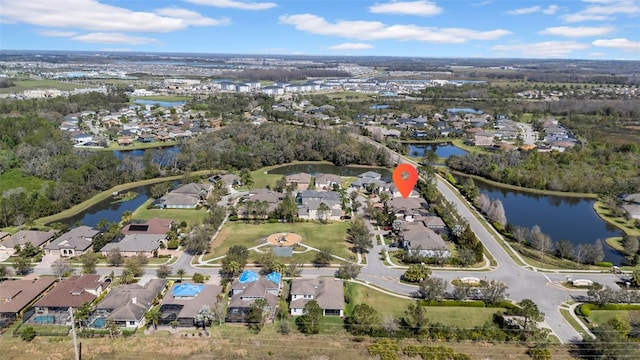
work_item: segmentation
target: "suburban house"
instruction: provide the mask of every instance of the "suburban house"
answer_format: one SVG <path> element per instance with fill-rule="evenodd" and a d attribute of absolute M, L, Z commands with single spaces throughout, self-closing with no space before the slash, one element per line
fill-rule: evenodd
<path fill-rule="evenodd" d="M 389 192 L 392 198 L 396 198 L 403 197 L 402 193 L 400 191 L 396 186 L 396 185 L 392 183 L 388 183 L 384 185 L 384 189 Z M 408 197 L 411 198 L 418 198 L 420 197 L 420 193 L 414 189 L 412 189 Z"/>
<path fill-rule="evenodd" d="M 311 175 L 306 173 L 298 173 L 290 175 L 289 175 L 285 177 L 286 185 L 287 186 L 291 186 L 294 184 L 296 184 L 298 190 L 307 190 L 309 187 L 311 183 Z"/>
<path fill-rule="evenodd" d="M 159 248 L 166 238 L 166 234 L 128 234 L 105 245 L 101 250 L 103 256 L 106 256 L 113 249 L 118 249 L 123 256 L 130 256 L 143 255 L 147 257 L 152 257 L 156 255 Z"/>
<path fill-rule="evenodd" d="M 310 300 L 315 300 L 323 311 L 323 316 L 344 316 L 344 308 L 345 306 L 343 281 L 333 278 L 323 277 L 312 279 L 306 279 L 296 278 L 292 279 L 290 294 L 291 298 L 290 305 L 290 311 L 291 315 L 304 315 L 304 307 Z"/>
<path fill-rule="evenodd" d="M 238 206 L 238 216 L 242 218 L 248 216 L 246 206 L 243 205 L 244 203 L 249 202 L 266 202 L 267 206 L 266 210 L 268 214 L 269 213 L 275 210 L 278 205 L 284 198 L 285 194 L 279 192 L 263 189 L 257 189 L 249 192 L 247 196 L 243 197 L 243 204 L 239 205 Z"/>
<path fill-rule="evenodd" d="M 425 226 L 420 222 L 409 222 L 403 223 L 402 236 L 403 236 L 402 247 L 408 251 L 413 253 L 417 252 L 419 255 L 427 257 L 436 257 L 445 258 L 449 257 L 451 253 L 441 236 Z"/>
<path fill-rule="evenodd" d="M 421 218 L 423 224 L 428 228 L 439 234 L 446 233 L 447 229 L 446 225 L 440 216 L 426 216 Z"/>
<path fill-rule="evenodd" d="M 340 195 L 336 192 L 332 191 L 305 190 L 298 193 L 296 199 L 298 206 L 298 218 L 312 220 L 330 220 L 335 221 L 341 219 L 342 212 Z M 320 205 L 324 203 L 327 207 L 329 209 L 324 212 L 320 210 Z"/>
<path fill-rule="evenodd" d="M 154 205 L 162 208 L 183 209 L 194 209 L 200 204 L 204 203 L 213 188 L 211 184 L 191 183 L 183 185 L 161 197 L 154 202 Z"/>
<path fill-rule="evenodd" d="M 53 255 L 57 255 L 63 257 L 73 257 L 81 255 L 91 248 L 93 238 L 100 233 L 100 231 L 87 226 L 79 226 L 63 234 L 45 247 L 48 254 Z"/>
<path fill-rule="evenodd" d="M 171 219 L 159 218 L 155 218 L 142 222 L 137 222 L 135 221 L 128 224 L 121 230 L 124 235 L 135 234 L 144 234 L 163 235 L 167 234 L 170 230 L 175 221 Z"/>
<path fill-rule="evenodd" d="M 33 279 L 7 280 L 0 282 L 0 329 L 5 327 L 22 316 L 29 307 L 46 291 L 52 288 L 56 281 L 56 277 L 48 277 L 46 276 Z"/>
<path fill-rule="evenodd" d="M 265 299 L 268 304 L 265 310 L 268 319 L 273 319 L 278 302 L 279 293 L 281 288 L 281 275 L 278 273 L 270 273 L 265 277 L 261 277 L 253 271 L 247 270 L 242 273 L 237 282 L 232 285 L 230 292 L 230 301 L 227 309 L 226 322 L 245 322 L 251 306 L 257 299 Z"/>
<path fill-rule="evenodd" d="M 358 189 L 364 188 L 368 186 L 372 186 L 374 185 L 379 188 L 385 186 L 386 182 L 381 179 L 382 175 L 373 171 L 369 171 L 362 174 L 358 175 L 358 178 L 350 184 L 350 187 Z"/>
<path fill-rule="evenodd" d="M 640 193 L 636 193 L 627 195 L 622 199 L 624 203 L 620 206 L 627 214 L 628 218 L 633 219 L 640 219 Z"/>
<path fill-rule="evenodd" d="M 136 328 L 144 323 L 144 314 L 154 305 L 154 300 L 163 290 L 167 283 L 167 279 L 150 279 L 144 284 L 137 283 L 120 285 L 112 289 L 96 306 L 94 312 L 88 321 L 89 326 L 102 327 L 103 321 L 95 321 L 99 318 L 109 318 L 114 320 L 119 327 Z"/>
<path fill-rule="evenodd" d="M 416 197 L 410 197 L 406 198 L 400 197 L 394 197 L 389 200 L 388 204 L 395 212 L 397 219 L 409 222 L 417 221 L 428 214 L 428 204 L 422 198 Z"/>
<path fill-rule="evenodd" d="M 341 187 L 342 180 L 340 176 L 333 174 L 319 174 L 315 176 L 315 188 L 318 190 L 333 190 L 334 186 Z"/>
<path fill-rule="evenodd" d="M 495 134 L 490 132 L 482 131 L 481 131 L 474 134 L 474 144 L 477 146 L 488 146 L 493 145 Z"/>
<path fill-rule="evenodd" d="M 55 238 L 57 231 L 45 231 L 23 230 L 20 231 L 0 242 L 0 253 L 13 254 L 16 246 L 23 247 L 27 243 L 31 243 L 32 246 L 39 248 L 43 248 Z"/>
<path fill-rule="evenodd" d="M 91 303 L 108 287 L 110 283 L 104 281 L 100 275 L 94 274 L 86 274 L 82 275 L 73 275 L 64 279 L 58 283 L 46 294 L 33 305 L 35 311 L 33 316 L 29 318 L 28 322 L 40 324 L 67 324 L 70 320 L 69 308 L 78 308 L 87 303 Z"/>
<path fill-rule="evenodd" d="M 217 185 L 221 183 L 225 185 L 229 191 L 230 190 L 234 187 L 233 186 L 241 185 L 241 177 L 235 174 L 225 174 L 223 175 L 214 175 L 209 178 L 209 181 L 214 184 Z"/>
<path fill-rule="evenodd" d="M 160 311 L 162 315 L 159 324 L 168 325 L 175 321 L 177 327 L 191 327 L 199 325 L 196 318 L 199 310 L 204 306 L 214 307 L 223 288 L 217 285 L 192 284 L 188 283 L 178 283 L 173 286 L 171 290 L 166 293 L 161 303 Z"/>

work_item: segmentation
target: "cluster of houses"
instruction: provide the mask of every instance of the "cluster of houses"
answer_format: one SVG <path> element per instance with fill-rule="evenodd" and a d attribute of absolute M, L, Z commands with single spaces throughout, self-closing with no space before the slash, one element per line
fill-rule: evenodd
<path fill-rule="evenodd" d="M 113 112 L 108 110 L 90 111 L 67 115 L 61 124 L 60 129 L 69 133 L 76 146 L 95 147 L 105 147 L 115 140 L 119 146 L 132 146 L 136 141 L 145 143 L 170 141 L 193 137 L 204 132 L 214 131 L 220 127 L 220 119 L 206 118 L 204 112 L 188 110 L 183 110 L 182 105 L 178 104 L 169 108 L 155 105 L 138 105 L 134 104 Z"/>
<path fill-rule="evenodd" d="M 89 304 L 93 310 L 84 322 L 84 326 L 96 329 L 105 329 L 109 318 L 120 328 L 136 329 L 145 324 L 145 314 L 154 306 L 159 305 L 158 325 L 169 325 L 173 327 L 195 327 L 203 325 L 198 314 L 203 307 L 214 308 L 217 303 L 227 298 L 219 285 L 176 282 L 172 284 L 166 279 L 143 279 L 136 283 L 112 286 L 111 279 L 95 274 L 71 275 L 60 280 L 53 276 L 8 280 L 0 283 L 0 328 L 5 327 L 20 318 L 27 324 L 46 325 L 71 325 L 71 312 Z M 265 313 L 268 321 L 273 319 L 282 290 L 283 282 L 280 273 L 273 273 L 263 276 L 247 269 L 231 287 L 228 298 L 226 322 L 245 323 L 252 304 L 260 298 L 267 302 Z M 344 297 L 343 282 L 337 278 L 295 278 L 291 280 L 290 301 L 290 312 L 292 316 L 301 315 L 307 302 L 315 299 L 323 310 L 323 316 L 344 316 Z"/>

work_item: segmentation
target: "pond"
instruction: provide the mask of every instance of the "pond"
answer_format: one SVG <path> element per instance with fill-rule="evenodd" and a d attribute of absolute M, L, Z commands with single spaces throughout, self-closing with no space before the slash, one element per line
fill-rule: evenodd
<path fill-rule="evenodd" d="M 70 226 L 74 226 L 78 223 L 94 228 L 101 219 L 105 219 L 110 222 L 120 222 L 123 211 L 134 211 L 146 201 L 149 197 L 149 192 L 152 185 L 148 185 L 135 188 L 127 191 L 135 192 L 139 195 L 127 201 L 116 202 L 115 197 L 110 197 L 71 217 L 59 221 Z"/>
<path fill-rule="evenodd" d="M 152 155 L 151 160 L 155 163 L 165 166 L 170 163 L 174 161 L 179 154 L 181 150 L 179 146 L 174 145 L 170 146 L 145 149 L 125 150 L 114 150 L 113 152 L 116 157 L 120 160 L 126 157 L 129 157 L 142 163 L 145 154 L 148 150 Z"/>
<path fill-rule="evenodd" d="M 392 175 L 390 171 L 384 168 L 376 167 L 339 166 L 337 166 L 330 164 L 294 164 L 290 165 L 285 165 L 268 171 L 269 174 L 289 175 L 301 172 L 308 173 L 315 176 L 315 175 L 323 173 L 332 174 L 348 177 L 354 177 L 359 175 L 368 171 L 372 171 L 380 173 L 383 181 L 391 181 Z"/>
<path fill-rule="evenodd" d="M 609 261 L 619 266 L 623 259 L 622 255 L 604 243 L 607 237 L 622 236 L 621 232 L 601 219 L 592 208 L 596 199 L 563 196 L 547 195 L 511 190 L 495 187 L 480 181 L 475 181 L 481 192 L 486 194 L 492 199 L 500 199 L 503 204 L 508 222 L 514 225 L 530 228 L 535 225 L 539 226 L 542 232 L 550 235 L 554 242 L 564 239 L 568 240 L 575 245 L 581 244 L 592 244 L 598 239 L 602 239 L 605 256 L 604 261 Z"/>
<path fill-rule="evenodd" d="M 438 156 L 438 157 L 446 159 L 451 156 L 458 155 L 465 155 L 468 153 L 466 151 L 455 146 L 451 144 L 446 143 L 444 144 L 408 144 L 408 155 L 415 158 L 422 158 L 428 150 L 434 151 Z"/>

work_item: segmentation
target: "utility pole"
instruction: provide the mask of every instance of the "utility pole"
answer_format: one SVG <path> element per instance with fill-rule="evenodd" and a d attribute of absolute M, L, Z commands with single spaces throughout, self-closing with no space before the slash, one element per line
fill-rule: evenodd
<path fill-rule="evenodd" d="M 73 308 L 69 306 L 69 312 L 71 316 L 72 331 L 72 335 L 74 348 L 75 356 L 75 360 L 80 360 L 80 355 L 78 346 L 76 333 L 75 326 L 75 321 L 73 313 Z"/>

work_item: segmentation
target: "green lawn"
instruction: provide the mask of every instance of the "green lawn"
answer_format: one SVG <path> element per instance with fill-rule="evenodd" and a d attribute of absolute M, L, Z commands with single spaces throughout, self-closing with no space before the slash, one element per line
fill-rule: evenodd
<path fill-rule="evenodd" d="M 249 248 L 260 244 L 262 239 L 272 234 L 281 232 L 296 233 L 302 236 L 302 243 L 320 249 L 328 248 L 335 255 L 348 258 L 354 255 L 349 249 L 349 245 L 345 240 L 346 232 L 348 228 L 348 223 L 342 222 L 338 222 L 325 224 L 313 223 L 276 223 L 248 224 L 243 221 L 238 221 L 234 222 L 228 222 L 223 228 L 213 243 L 211 252 L 204 257 L 206 260 L 225 255 L 231 245 L 241 245 Z M 305 254 L 306 258 L 300 258 L 296 257 L 296 261 L 307 258 L 310 260 L 316 255 L 313 251 Z"/>
<path fill-rule="evenodd" d="M 110 143 L 108 147 L 99 149 L 100 150 L 107 150 L 111 151 L 116 150 L 133 150 L 155 148 L 168 147 L 173 146 L 179 143 L 176 141 L 167 141 L 163 142 L 157 141 L 147 143 L 136 141 L 130 146 L 122 146 L 118 145 L 116 141 Z"/>
<path fill-rule="evenodd" d="M 381 317 L 390 316 L 397 318 L 403 316 L 407 306 L 414 301 L 387 294 L 360 284 L 352 283 L 347 283 L 346 290 L 351 300 L 346 309 L 348 315 L 355 305 L 363 303 L 370 305 L 380 313 Z M 484 325 L 487 321 L 491 321 L 494 313 L 506 310 L 502 308 L 453 307 L 440 306 L 429 306 L 427 309 L 428 318 L 431 323 L 439 322 L 445 325 L 466 328 Z"/>
<path fill-rule="evenodd" d="M 24 176 L 20 170 L 20 169 L 15 168 L 0 174 L 0 192 L 8 190 L 19 187 L 23 187 L 27 192 L 36 191 L 40 189 L 43 185 L 49 182 L 36 177 L 30 176 Z"/>
<path fill-rule="evenodd" d="M 633 310 L 591 310 L 589 317 L 590 322 L 594 325 L 601 325 L 612 319 L 617 316 L 624 320 L 629 321 L 630 317 L 630 312 Z"/>
<path fill-rule="evenodd" d="M 14 80 L 15 86 L 0 89 L 0 94 L 13 93 L 21 93 L 26 90 L 41 89 L 58 89 L 64 91 L 68 91 L 76 89 L 83 88 L 94 87 L 80 84 L 66 83 L 50 80 L 42 80 L 22 79 L 19 80 Z"/>
<path fill-rule="evenodd" d="M 202 208 L 198 210 L 192 209 L 147 209 L 147 205 L 151 204 L 155 199 L 149 199 L 137 209 L 133 212 L 132 219 L 147 220 L 154 218 L 163 218 L 172 219 L 179 223 L 185 220 L 189 226 L 198 223 L 202 223 L 207 215 L 206 209 Z"/>

